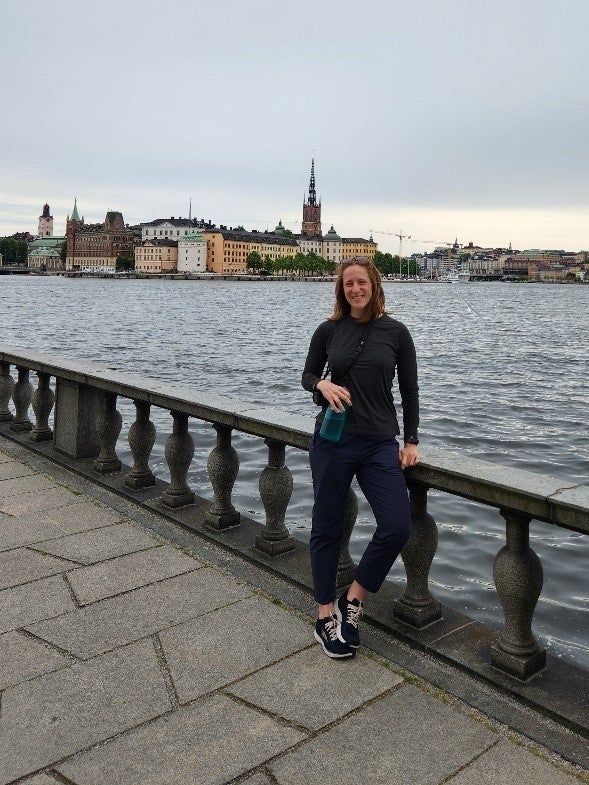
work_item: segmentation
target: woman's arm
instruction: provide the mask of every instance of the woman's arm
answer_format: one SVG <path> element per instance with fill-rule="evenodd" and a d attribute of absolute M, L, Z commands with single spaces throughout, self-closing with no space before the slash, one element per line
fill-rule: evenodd
<path fill-rule="evenodd" d="M 312 392 L 317 384 L 321 379 L 322 374 L 327 361 L 327 334 L 328 322 L 323 322 L 315 331 L 311 340 L 301 380 L 302 387 L 307 391 Z"/>
<path fill-rule="evenodd" d="M 404 439 L 405 445 L 417 444 L 418 440 L 419 414 L 419 392 L 416 355 L 414 343 L 407 328 L 403 326 L 399 347 L 399 354 L 397 360 L 397 375 L 402 404 L 403 414 Z"/>

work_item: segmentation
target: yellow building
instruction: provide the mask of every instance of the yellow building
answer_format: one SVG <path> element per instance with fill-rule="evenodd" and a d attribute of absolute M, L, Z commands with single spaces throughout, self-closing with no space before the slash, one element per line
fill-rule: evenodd
<path fill-rule="evenodd" d="M 256 251 L 263 259 L 267 256 L 274 260 L 281 257 L 297 255 L 298 245 L 295 239 L 264 232 L 249 232 L 221 227 L 217 229 L 206 230 L 202 233 L 207 242 L 207 270 L 216 274 L 233 275 L 247 272 L 247 257 L 250 252 Z"/>
<path fill-rule="evenodd" d="M 342 260 L 357 256 L 364 256 L 373 261 L 378 245 L 371 238 L 367 240 L 363 238 L 341 238 L 341 256 Z"/>
<path fill-rule="evenodd" d="M 178 256 L 178 242 L 170 239 L 151 239 L 145 240 L 135 247 L 134 251 L 135 263 L 135 271 L 149 274 L 170 273 L 177 271 Z"/>

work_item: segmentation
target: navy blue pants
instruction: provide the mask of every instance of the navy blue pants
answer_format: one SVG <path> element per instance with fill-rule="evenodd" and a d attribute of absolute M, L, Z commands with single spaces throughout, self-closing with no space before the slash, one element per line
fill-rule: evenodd
<path fill-rule="evenodd" d="M 400 466 L 397 439 L 370 436 L 344 435 L 336 443 L 323 439 L 316 430 L 310 446 L 309 456 L 313 479 L 314 501 L 310 547 L 315 601 L 319 604 L 332 603 L 336 597 L 337 566 L 341 549 L 346 499 L 354 474 L 373 512 L 377 528 L 356 569 L 355 578 L 368 592 L 377 592 L 408 538 L 410 530 L 410 517 L 407 487 Z"/>

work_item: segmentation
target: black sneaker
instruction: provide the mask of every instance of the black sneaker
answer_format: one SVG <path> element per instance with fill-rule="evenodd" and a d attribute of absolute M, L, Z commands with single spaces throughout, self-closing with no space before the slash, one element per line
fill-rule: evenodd
<path fill-rule="evenodd" d="M 321 619 L 317 619 L 314 634 L 315 639 L 321 644 L 326 655 L 331 658 L 346 658 L 353 657 L 355 653 L 349 646 L 339 640 L 337 636 L 337 620 L 334 616 Z"/>
<path fill-rule="evenodd" d="M 345 591 L 339 598 L 336 604 L 335 609 L 338 624 L 337 627 L 337 637 L 341 642 L 354 649 L 358 648 L 360 644 L 360 640 L 358 624 L 363 612 L 363 605 L 358 599 L 348 600 Z"/>

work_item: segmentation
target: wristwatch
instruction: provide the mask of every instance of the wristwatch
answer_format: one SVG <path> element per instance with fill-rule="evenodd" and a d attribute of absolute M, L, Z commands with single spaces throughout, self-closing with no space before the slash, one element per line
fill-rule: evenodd
<path fill-rule="evenodd" d="M 415 435 L 411 435 L 406 437 L 405 436 L 404 443 L 407 444 L 417 445 L 419 444 L 419 440 L 417 436 Z"/>

